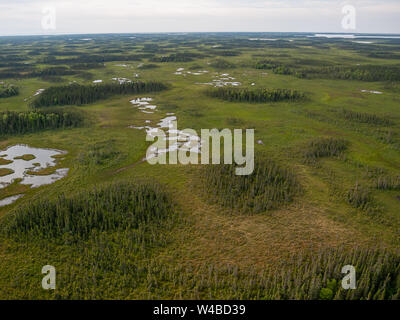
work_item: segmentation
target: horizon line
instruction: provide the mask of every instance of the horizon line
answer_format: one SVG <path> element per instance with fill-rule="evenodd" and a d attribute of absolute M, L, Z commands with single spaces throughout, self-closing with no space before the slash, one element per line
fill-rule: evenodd
<path fill-rule="evenodd" d="M 273 33 L 306 34 L 326 34 L 349 35 L 400 35 L 400 33 L 393 33 L 385 32 L 381 33 L 367 32 L 339 32 L 309 31 L 169 31 L 161 31 L 159 32 L 156 31 L 152 32 L 110 32 L 88 33 L 52 33 L 46 34 L 42 33 L 34 34 L 7 34 L 1 35 L 0 33 L 0 38 L 9 37 L 29 37 L 46 36 L 66 36 L 89 35 L 124 35 L 141 34 L 145 35 L 152 34 L 183 34 L 181 35 L 190 34 L 196 34 L 217 33 L 215 34 L 232 33 L 242 34 L 249 33 L 268 33 L 272 34 Z"/>

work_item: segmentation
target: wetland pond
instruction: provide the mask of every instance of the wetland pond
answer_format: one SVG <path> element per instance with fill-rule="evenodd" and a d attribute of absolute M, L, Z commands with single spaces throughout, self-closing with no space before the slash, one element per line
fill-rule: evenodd
<path fill-rule="evenodd" d="M 4 189 L 13 183 L 18 181 L 19 184 L 28 185 L 32 188 L 36 188 L 45 185 L 51 184 L 65 177 L 68 174 L 69 168 L 62 168 L 54 170 L 50 170 L 57 165 L 57 158 L 66 154 L 66 152 L 52 149 L 35 148 L 25 145 L 14 145 L 4 150 L 0 151 L 0 172 L 5 172 L 5 174 L 0 176 L 0 189 Z M 12 203 L 24 195 L 14 195 L 14 196 L 6 198 L 0 200 L 0 207 L 1 207 Z"/>
<path fill-rule="evenodd" d="M 146 134 L 155 138 L 160 130 L 167 129 L 168 136 L 164 137 L 164 141 L 169 141 L 169 147 L 161 149 L 152 147 L 151 150 L 152 155 L 146 157 L 142 160 L 148 160 L 159 155 L 179 150 L 181 150 L 192 153 L 200 153 L 202 141 L 198 136 L 178 129 L 174 127 L 174 123 L 178 120 L 174 113 L 167 113 L 165 117 L 159 120 L 156 126 L 145 125 L 139 126 L 129 126 L 129 128 L 141 130 L 146 130 Z M 150 103 L 154 99 L 146 97 L 136 99 L 129 101 L 143 113 L 153 113 L 157 112 L 157 106 Z M 145 123 L 151 123 L 151 120 L 146 120 Z"/>

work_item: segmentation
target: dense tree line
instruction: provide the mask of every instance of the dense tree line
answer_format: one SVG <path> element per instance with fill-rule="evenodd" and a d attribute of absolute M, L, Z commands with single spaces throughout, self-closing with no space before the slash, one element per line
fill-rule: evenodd
<path fill-rule="evenodd" d="M 136 184 L 128 183 L 119 183 L 97 188 L 71 196 L 61 195 L 53 200 L 38 200 L 23 207 L 17 208 L 0 226 L 0 231 L 10 237 L 18 239 L 29 239 L 33 237 L 52 240 L 61 239 L 67 236 L 71 236 L 77 240 L 87 240 L 93 232 L 114 231 L 121 231 L 136 229 L 143 225 L 154 223 L 170 218 L 174 213 L 174 207 L 169 197 L 159 186 L 147 183 Z"/>
<path fill-rule="evenodd" d="M 155 69 L 160 67 L 159 65 L 152 63 L 146 63 L 148 64 L 144 64 L 140 66 L 140 69 L 145 69 L 143 70 L 151 69 Z"/>
<path fill-rule="evenodd" d="M 71 69 L 78 70 L 85 70 L 94 69 L 103 68 L 105 67 L 104 63 L 99 63 L 93 62 L 95 63 L 79 63 L 71 65 Z"/>
<path fill-rule="evenodd" d="M 228 61 L 224 59 L 218 59 L 212 62 L 211 62 L 210 66 L 216 69 L 231 69 L 236 67 L 236 65 L 235 64 Z"/>
<path fill-rule="evenodd" d="M 41 77 L 56 76 L 73 75 L 77 74 L 77 72 L 66 67 L 48 67 L 50 68 L 46 68 L 39 70 L 26 70 L 27 68 L 26 67 L 24 71 L 15 71 L 15 69 L 7 69 L 3 71 L 0 71 L 0 78 L 4 79 L 9 78 L 30 78 Z"/>
<path fill-rule="evenodd" d="M 349 80 L 372 81 L 400 81 L 400 66 L 368 65 L 363 66 L 356 66 L 352 67 L 342 66 L 333 66 L 317 68 L 310 68 L 302 69 L 301 72 L 307 78 L 319 78 L 319 77 L 331 79 Z"/>
<path fill-rule="evenodd" d="M 113 95 L 124 94 L 136 94 L 161 91 L 167 89 L 167 85 L 163 83 L 151 81 L 149 82 L 145 82 L 137 81 L 139 82 L 122 83 L 124 84 L 114 83 L 109 83 L 88 85 L 70 84 L 72 85 L 51 87 L 47 89 L 32 102 L 32 106 L 36 108 L 61 105 L 80 105 L 89 104 L 99 100 L 107 98 Z"/>
<path fill-rule="evenodd" d="M 12 85 L 2 84 L 4 85 L 0 85 L 0 98 L 5 98 L 18 95 L 19 93 L 19 88 Z"/>
<path fill-rule="evenodd" d="M 40 110 L 36 111 L 28 111 L 22 112 L 12 111 L 0 112 L 0 134 L 21 134 L 40 131 L 47 129 L 52 129 L 73 127 L 77 127 L 83 125 L 83 115 L 79 112 L 71 110 Z"/>
<path fill-rule="evenodd" d="M 9 62 L 5 63 L 0 62 L 0 68 L 26 68 L 30 65 L 25 64 L 27 63 L 13 62 Z"/>
<path fill-rule="evenodd" d="M 294 65 L 287 65 L 271 60 L 262 60 L 255 63 L 254 67 L 257 69 L 266 69 L 271 70 L 274 74 L 291 75 L 301 78 L 307 78 L 309 79 L 318 78 L 334 79 L 345 80 L 376 81 L 400 81 L 400 66 L 396 65 L 390 66 L 364 65 L 365 66 L 324 66 L 325 62 L 318 62 L 318 60 L 312 63 L 314 67 L 305 67 Z M 321 65 L 317 67 L 316 65 Z"/>
<path fill-rule="evenodd" d="M 117 55 L 107 54 L 87 54 L 83 53 L 75 57 L 66 58 L 58 59 L 52 56 L 45 57 L 41 61 L 41 63 L 56 65 L 72 64 L 85 63 L 102 63 L 118 61 L 140 61 L 145 58 L 150 58 L 154 55 L 148 54 L 133 54 L 125 55 L 121 54 Z"/>
<path fill-rule="evenodd" d="M 22 61 L 26 60 L 26 57 L 22 55 L 14 54 L 9 54 L 5 55 L 0 55 L 0 62 L 5 62 L 3 63 Z"/>
<path fill-rule="evenodd" d="M 276 68 L 280 66 L 281 66 L 281 64 L 275 61 L 271 60 L 260 60 L 255 63 L 254 66 L 257 69 L 267 69 L 267 70 Z"/>
<path fill-rule="evenodd" d="M 8 243 L 9 250 L 16 248 L 32 253 L 46 245 L 49 254 L 57 265 L 57 291 L 54 297 L 60 299 L 128 299 L 133 296 L 139 299 L 201 299 L 268 300 L 272 299 L 293 300 L 400 300 L 399 270 L 400 266 L 400 255 L 398 250 L 374 248 L 369 249 L 357 248 L 352 249 L 338 248 L 316 250 L 300 250 L 261 270 L 254 268 L 221 263 L 217 265 L 208 263 L 200 264 L 194 270 L 185 266 L 166 263 L 165 259 L 156 259 L 160 255 L 152 249 L 165 248 L 171 241 L 171 235 L 178 227 L 177 221 L 179 217 L 172 201 L 161 186 L 150 184 L 119 183 L 109 186 L 102 186 L 68 196 L 62 195 L 53 200 L 39 199 L 15 209 L 0 222 L 1 241 L 14 240 Z M 340 284 L 343 278 L 342 269 L 346 265 L 355 266 L 357 275 L 357 285 L 355 290 L 344 290 Z M 37 292 L 30 285 L 22 290 L 25 297 L 37 296 Z M 6 286 L 6 296 L 11 297 Z"/>
<path fill-rule="evenodd" d="M 379 52 L 368 53 L 367 56 L 371 58 L 386 59 L 400 59 L 400 54 L 399 54 L 395 52 L 385 51 L 377 51 Z"/>
<path fill-rule="evenodd" d="M 74 75 L 77 73 L 76 72 L 66 67 L 50 67 L 41 70 L 37 70 L 29 73 L 27 76 L 28 77 L 33 77 L 52 76 L 57 76 L 70 75 Z"/>
<path fill-rule="evenodd" d="M 264 89 L 252 90 L 241 88 L 224 87 L 222 88 L 215 88 L 207 90 L 206 93 L 208 96 L 218 98 L 229 101 L 240 102 L 251 102 L 262 103 L 267 102 L 290 101 L 297 101 L 305 98 L 305 94 L 296 90 L 284 89 Z"/>
<path fill-rule="evenodd" d="M 211 55 L 225 57 L 232 57 L 239 56 L 243 53 L 242 52 L 233 50 L 226 50 L 222 49 L 219 47 L 208 50 L 204 50 L 206 53 Z"/>
<path fill-rule="evenodd" d="M 289 75 L 293 75 L 300 78 L 304 78 L 305 76 L 302 70 L 294 69 L 288 66 L 278 62 L 270 60 L 263 60 L 255 63 L 254 67 L 257 69 L 261 69 L 272 70 L 273 74 Z"/>
<path fill-rule="evenodd" d="M 168 62 L 190 62 L 194 60 L 196 58 L 200 58 L 204 57 L 204 55 L 196 53 L 191 53 L 183 52 L 181 53 L 177 53 L 171 54 L 167 56 L 155 57 L 151 58 L 150 61 L 155 62 L 159 62 L 163 63 Z"/>
<path fill-rule="evenodd" d="M 73 259 L 69 258 L 67 267 L 61 272 L 57 273 L 57 297 L 63 299 L 102 299 L 106 297 L 112 299 L 167 299 L 256 300 L 400 300 L 399 272 L 400 264 L 399 250 L 355 248 L 351 250 L 340 248 L 318 250 L 314 252 L 298 250 L 290 256 L 260 270 L 256 268 L 239 266 L 231 263 L 205 263 L 197 265 L 195 269 L 181 265 L 177 266 L 153 257 L 147 260 L 151 247 L 147 236 L 142 242 L 139 250 L 137 244 L 141 238 L 133 232 L 120 234 L 112 237 L 102 234 L 87 243 L 72 246 L 75 248 Z M 346 264 L 356 267 L 357 283 L 355 290 L 345 290 L 342 286 L 343 275 L 341 271 Z M 161 245 L 165 230 L 159 229 L 158 235 L 152 235 Z M 60 259 L 65 262 L 65 248 Z M 23 295 L 27 296 L 26 289 Z"/>
<path fill-rule="evenodd" d="M 17 72 L 6 69 L 1 71 L 0 72 L 0 79 L 10 79 L 23 78 L 24 76 L 24 74 Z"/>

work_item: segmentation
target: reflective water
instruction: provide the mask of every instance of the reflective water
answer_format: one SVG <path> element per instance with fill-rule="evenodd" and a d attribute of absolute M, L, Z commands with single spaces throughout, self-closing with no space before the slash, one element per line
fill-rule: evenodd
<path fill-rule="evenodd" d="M 17 179 L 21 179 L 19 183 L 25 185 L 29 185 L 34 188 L 53 183 L 56 181 L 61 179 L 66 176 L 69 170 L 68 168 L 57 169 L 54 173 L 46 175 L 37 175 L 27 173 L 29 172 L 39 172 L 44 169 L 56 166 L 57 161 L 53 156 L 60 156 L 65 154 L 65 152 L 58 150 L 38 148 L 30 147 L 26 145 L 16 145 L 1 151 L 2 159 L 12 161 L 8 164 L 0 165 L 0 169 L 12 169 L 14 172 L 8 175 L 0 177 L 0 189 L 2 189 L 13 183 Z M 19 199 L 10 197 L 0 201 L 0 207 L 1 205 L 2 201 L 7 204 L 8 200 Z M 17 158 L 29 155 L 26 160 Z"/>
<path fill-rule="evenodd" d="M 24 196 L 25 195 L 21 194 L 19 195 L 11 196 L 3 199 L 1 200 L 0 201 L 0 207 L 1 207 L 12 204 L 13 203 L 19 199 L 20 198 Z"/>
<path fill-rule="evenodd" d="M 366 93 L 381 94 L 383 94 L 383 92 L 372 90 L 361 90 L 361 92 Z"/>
<path fill-rule="evenodd" d="M 174 127 L 174 123 L 178 120 L 174 113 L 166 113 L 167 117 L 161 119 L 154 127 L 149 125 L 139 126 L 129 126 L 129 128 L 140 130 L 146 130 L 146 134 L 154 138 L 158 136 L 160 129 L 166 134 L 165 141 L 168 141 L 168 147 L 164 149 L 160 149 L 154 148 L 151 150 L 153 154 L 150 158 L 156 157 L 161 154 L 179 150 L 195 153 L 201 153 L 201 139 L 197 136 Z M 130 101 L 133 105 L 137 106 L 140 111 L 146 113 L 153 113 L 145 110 L 147 108 L 152 110 L 156 110 L 157 106 L 149 104 L 154 99 L 150 98 L 139 98 L 134 100 Z M 146 120 L 145 123 L 150 123 L 150 120 Z"/>
<path fill-rule="evenodd" d="M 202 83 L 196 83 L 199 84 L 206 85 L 210 85 L 215 87 L 234 86 L 238 86 L 242 85 L 242 83 L 234 80 L 236 80 L 237 79 L 231 76 L 227 73 L 222 73 L 224 74 L 217 74 L 213 77 L 216 79 L 212 80 L 212 82 Z"/>
<path fill-rule="evenodd" d="M 125 78 L 113 78 L 110 80 L 117 81 L 120 83 L 118 84 L 131 83 L 132 81 L 132 80 Z"/>
<path fill-rule="evenodd" d="M 137 109 L 141 110 L 141 112 L 149 114 L 153 114 L 157 107 L 154 105 L 150 105 L 152 104 L 148 103 L 152 101 L 152 98 L 148 98 L 144 97 L 146 98 L 140 98 L 129 101 L 135 106 L 136 106 L 140 107 Z M 153 111 L 148 111 L 151 110 Z"/>

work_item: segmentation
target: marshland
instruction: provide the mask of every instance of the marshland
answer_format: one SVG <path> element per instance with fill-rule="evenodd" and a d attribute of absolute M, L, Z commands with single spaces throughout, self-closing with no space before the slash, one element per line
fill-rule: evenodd
<path fill-rule="evenodd" d="M 0 37 L 0 170 L 0 234 L 0 299 L 400 299 L 400 39 L 380 37 L 363 39 L 326 37 L 313 34 L 269 33 L 191 33 L 185 34 L 130 34 Z M 145 135 L 155 128 L 169 128 L 171 119 L 179 119 L 179 128 L 208 129 L 255 129 L 255 170 L 251 176 L 235 176 L 235 165 L 151 165 L 143 160 L 150 144 Z M 52 264 L 57 270 L 57 290 L 46 291 L 41 288 L 41 267 Z M 341 268 L 353 264 L 357 271 L 357 290 L 346 291 L 341 286 Z"/>

